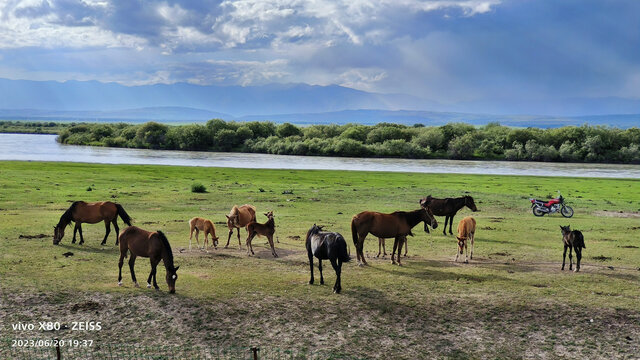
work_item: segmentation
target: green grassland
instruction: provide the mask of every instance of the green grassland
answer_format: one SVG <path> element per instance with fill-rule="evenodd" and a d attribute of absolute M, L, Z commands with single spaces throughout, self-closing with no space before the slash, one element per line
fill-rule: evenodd
<path fill-rule="evenodd" d="M 94 333 L 63 331 L 58 336 L 93 339 L 98 343 L 197 345 L 216 347 L 247 346 L 275 347 L 319 351 L 332 358 L 633 358 L 640 352 L 640 184 L 639 180 L 366 172 L 276 170 L 27 162 L 0 162 L 0 320 L 3 339 L 53 337 L 52 333 L 12 331 L 9 324 L 19 321 L 101 321 L 104 329 Z M 59 246 L 52 245 L 53 228 L 63 211 L 75 200 L 96 201 L 109 200 L 121 203 L 138 227 L 166 232 L 180 269 L 175 295 L 168 294 L 162 264 L 158 271 L 159 292 L 132 286 L 127 265 L 123 267 L 124 287 L 117 287 L 118 254 L 113 230 L 105 247 L 100 245 L 104 232 L 103 224 L 83 225 L 85 245 L 71 244 L 72 226 Z M 469 264 L 454 263 L 456 244 L 454 237 L 442 235 L 443 217 L 437 217 L 440 226 L 427 235 L 420 224 L 409 239 L 409 253 L 401 267 L 391 264 L 389 257 L 377 259 L 378 241 L 370 235 L 364 243 L 370 266 L 357 267 L 349 227 L 352 215 L 364 210 L 387 212 L 418 209 L 418 199 L 430 194 L 436 197 L 473 196 L 480 211 L 474 214 L 478 225 L 474 258 Z M 275 211 L 278 259 L 273 259 L 263 237 L 254 240 L 255 257 L 245 255 L 246 231 L 241 231 L 242 251 L 234 234 L 228 249 L 188 251 L 189 218 L 200 215 L 214 221 L 222 247 L 227 239 L 225 216 L 233 205 L 255 204 L 259 222 L 267 221 L 263 212 Z M 343 294 L 331 294 L 335 275 L 328 262 L 324 263 L 325 286 L 320 286 L 316 267 L 316 285 L 308 285 L 309 271 L 304 244 L 305 231 L 316 222 L 345 235 L 354 261 L 343 266 Z M 582 230 L 586 244 L 580 273 L 561 271 L 562 245 L 559 224 Z M 553 197 L 559 189 L 576 212 L 570 220 L 557 215 L 538 218 L 531 213 L 528 197 Z M 143 285 L 150 267 L 147 259 L 137 258 L 136 275 Z M 192 183 L 204 183 L 207 193 L 191 193 Z M 459 212 L 453 230 L 462 217 L 472 214 L 467 207 Z M 393 240 L 387 240 L 387 252 L 391 251 Z"/>

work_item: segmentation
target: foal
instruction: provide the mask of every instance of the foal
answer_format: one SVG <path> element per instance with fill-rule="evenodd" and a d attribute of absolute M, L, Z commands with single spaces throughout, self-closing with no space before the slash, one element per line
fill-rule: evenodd
<path fill-rule="evenodd" d="M 322 269 L 322 260 L 329 260 L 336 273 L 337 278 L 333 288 L 333 293 L 340 293 L 341 289 L 341 271 L 342 263 L 350 261 L 350 257 L 348 253 L 346 241 L 341 234 L 334 232 L 328 232 L 322 231 L 322 227 L 314 224 L 307 233 L 306 240 L 306 247 L 308 254 L 311 276 L 309 284 L 314 284 L 313 265 L 313 256 L 319 259 L 319 269 L 321 278 L 319 283 L 324 284 Z"/>
<path fill-rule="evenodd" d="M 257 235 L 261 235 L 267 237 L 269 243 L 271 248 L 272 254 L 275 257 L 279 257 L 278 256 L 274 248 L 273 237 L 275 230 L 275 225 L 273 211 L 268 211 L 270 212 L 264 214 L 268 219 L 267 223 L 261 224 L 256 222 L 252 222 L 247 225 L 247 229 L 249 234 L 246 241 L 247 251 L 247 255 L 254 255 L 251 242 L 253 238 Z"/>
<path fill-rule="evenodd" d="M 561 270 L 564 270 L 565 265 L 565 261 L 567 249 L 569 249 L 569 255 L 570 263 L 569 270 L 573 269 L 572 268 L 572 255 L 571 250 L 574 249 L 577 257 L 576 267 L 574 271 L 577 272 L 580 270 L 580 263 L 582 255 L 581 253 L 583 248 L 587 248 L 585 247 L 583 234 L 577 230 L 571 230 L 569 225 L 567 226 L 560 226 L 563 236 L 564 249 L 563 254 L 563 261 Z"/>
<path fill-rule="evenodd" d="M 213 246 L 217 250 L 218 238 L 215 233 L 215 226 L 210 220 L 198 217 L 194 217 L 189 221 L 190 229 L 189 250 L 191 250 L 191 244 L 192 236 L 195 229 L 196 234 L 195 235 L 198 248 L 199 248 L 199 243 L 198 236 L 200 231 L 204 231 L 204 241 L 203 243 L 205 251 L 208 247 L 208 235 L 211 235 Z"/>
<path fill-rule="evenodd" d="M 457 262 L 459 255 L 463 254 L 463 248 L 465 251 L 465 263 L 468 263 L 467 255 L 468 253 L 468 243 L 470 240 L 471 246 L 471 254 L 469 258 L 472 259 L 474 246 L 474 242 L 476 226 L 476 221 L 472 216 L 467 216 L 460 221 L 458 227 L 458 233 L 457 237 L 458 243 L 458 249 L 455 260 Z"/>

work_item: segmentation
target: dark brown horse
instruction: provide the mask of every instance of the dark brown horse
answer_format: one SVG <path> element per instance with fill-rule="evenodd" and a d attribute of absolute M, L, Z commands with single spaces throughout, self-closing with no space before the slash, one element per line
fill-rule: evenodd
<path fill-rule="evenodd" d="M 246 241 L 247 251 L 247 255 L 254 255 L 254 252 L 252 248 L 252 239 L 257 235 L 266 237 L 270 245 L 273 257 L 278 257 L 274 247 L 273 238 L 275 231 L 275 223 L 274 218 L 273 211 L 268 211 L 270 212 L 264 214 L 268 219 L 266 223 L 262 224 L 256 222 L 252 222 L 247 225 L 248 237 Z"/>
<path fill-rule="evenodd" d="M 430 195 L 422 199 L 419 202 L 422 207 L 430 207 L 434 215 L 441 216 L 445 216 L 445 224 L 443 230 L 443 234 L 446 235 L 446 228 L 449 223 L 449 234 L 453 235 L 452 230 L 453 218 L 460 209 L 466 206 L 474 212 L 478 211 L 473 198 L 469 195 L 457 198 L 446 198 L 442 199 L 434 198 Z"/>
<path fill-rule="evenodd" d="M 229 230 L 228 239 L 225 248 L 229 247 L 230 238 L 233 233 L 233 229 L 237 229 L 237 235 L 239 244 L 239 248 L 241 249 L 240 230 L 241 227 L 246 227 L 250 223 L 256 221 L 256 217 L 255 212 L 256 209 L 253 205 L 246 204 L 239 207 L 235 205 L 233 207 L 228 215 L 226 215 L 227 219 L 227 223 Z"/>
<path fill-rule="evenodd" d="M 127 256 L 127 252 L 130 252 L 129 265 L 132 279 L 135 287 L 138 287 L 134 269 L 136 257 L 150 257 L 151 269 L 147 282 L 147 287 L 151 289 L 151 280 L 153 277 L 153 285 L 156 290 L 159 290 L 156 280 L 156 272 L 158 263 L 162 260 L 164 263 L 166 271 L 166 281 L 168 285 L 170 293 L 175 293 L 175 285 L 177 278 L 177 271 L 179 267 L 174 267 L 174 261 L 172 251 L 169 243 L 166 237 L 161 231 L 149 232 L 134 226 L 130 226 L 123 230 L 119 235 L 120 243 L 120 251 L 118 285 L 122 287 L 122 276 L 121 271 L 123 264 L 123 259 Z"/>
<path fill-rule="evenodd" d="M 577 272 L 580 270 L 580 263 L 582 255 L 581 253 L 583 248 L 586 248 L 583 235 L 580 231 L 576 230 L 571 230 L 569 225 L 567 226 L 560 226 L 562 232 L 563 238 L 564 249 L 563 254 L 563 261 L 561 270 L 564 270 L 565 265 L 565 261 L 567 250 L 569 248 L 569 255 L 570 263 L 569 270 L 572 270 L 572 254 L 571 252 L 574 248 L 577 258 L 576 267 L 574 271 Z"/>
<path fill-rule="evenodd" d="M 119 228 L 117 222 L 117 218 L 119 215 L 127 225 L 131 226 L 131 219 L 120 204 L 113 203 L 108 201 L 104 202 L 99 202 L 87 203 L 83 201 L 76 201 L 64 212 L 60 219 L 58 224 L 54 228 L 54 233 L 53 244 L 56 245 L 61 241 L 64 235 L 65 228 L 69 225 L 71 221 L 75 222 L 75 225 L 72 243 L 76 243 L 76 232 L 80 233 L 80 244 L 84 244 L 81 225 L 83 223 L 95 224 L 101 221 L 105 222 L 106 233 L 101 245 L 105 245 L 107 238 L 110 233 L 110 223 L 112 223 L 116 232 L 116 246 L 118 243 L 118 238 Z"/>
<path fill-rule="evenodd" d="M 351 226 L 353 241 L 356 249 L 358 265 L 367 265 L 363 252 L 363 246 L 364 240 L 369 233 L 379 238 L 395 238 L 393 250 L 391 258 L 394 265 L 396 263 L 394 254 L 398 249 L 397 264 L 401 266 L 400 255 L 403 243 L 406 241 L 406 236 L 411 234 L 411 229 L 421 222 L 424 222 L 424 228 L 426 233 L 428 224 L 435 229 L 438 225 L 431 211 L 427 206 L 420 209 L 408 212 L 403 211 L 399 211 L 389 214 L 367 211 L 359 213 L 352 218 Z"/>

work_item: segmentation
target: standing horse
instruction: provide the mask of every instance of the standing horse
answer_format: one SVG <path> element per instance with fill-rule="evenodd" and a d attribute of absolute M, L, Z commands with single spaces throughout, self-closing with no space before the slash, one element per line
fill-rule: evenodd
<path fill-rule="evenodd" d="M 397 247 L 398 252 L 397 263 L 401 266 L 400 257 L 403 242 L 406 240 L 406 236 L 411 234 L 411 229 L 416 226 L 419 222 L 424 222 L 425 233 L 427 230 L 427 226 L 430 225 L 435 229 L 438 225 L 436 220 L 427 206 L 420 209 L 408 212 L 403 211 L 399 211 L 389 214 L 367 211 L 355 215 L 352 219 L 351 225 L 352 235 L 357 254 L 357 258 L 359 265 L 367 265 L 363 252 L 363 246 L 364 240 L 369 233 L 379 238 L 395 238 L 393 250 L 391 258 L 393 264 L 396 264 L 394 256 Z"/>
<path fill-rule="evenodd" d="M 459 255 L 463 254 L 463 249 L 466 251 L 465 256 L 465 263 L 468 263 L 468 257 L 467 259 L 468 249 L 468 244 L 470 241 L 471 249 L 471 254 L 469 258 L 472 259 L 473 255 L 475 234 L 476 226 L 476 221 L 472 216 L 467 216 L 460 221 L 458 226 L 457 231 L 458 250 L 456 254 L 455 262 L 457 262 Z"/>
<path fill-rule="evenodd" d="M 214 224 L 210 220 L 198 217 L 193 217 L 189 222 L 190 227 L 189 250 L 191 250 L 191 244 L 192 236 L 195 229 L 196 234 L 195 235 L 198 248 L 199 248 L 199 241 L 198 236 L 200 231 L 204 232 L 204 239 L 203 243 L 205 251 L 208 247 L 208 235 L 211 235 L 213 245 L 216 250 L 218 243 L 218 238 L 215 233 L 215 228 Z"/>
<path fill-rule="evenodd" d="M 241 249 L 240 230 L 241 227 L 246 227 L 250 223 L 256 221 L 256 217 L 255 212 L 256 208 L 251 205 L 246 204 L 239 207 L 234 205 L 229 214 L 230 215 L 225 215 L 227 218 L 227 224 L 229 229 L 228 240 L 224 248 L 228 248 L 230 240 L 231 235 L 233 234 L 233 230 L 237 228 L 237 235 L 239 244 L 239 248 Z"/>
<path fill-rule="evenodd" d="M 580 270 L 580 263 L 582 255 L 581 253 L 583 248 L 587 248 L 585 247 L 583 234 L 577 230 L 571 230 L 569 225 L 567 226 L 560 226 L 562 232 L 563 238 L 564 249 L 563 254 L 563 261 L 561 270 L 564 270 L 565 265 L 565 261 L 567 249 L 569 249 L 569 255 L 570 263 L 569 270 L 572 270 L 572 255 L 571 250 L 574 249 L 577 257 L 576 267 L 574 271 L 577 272 Z"/>
<path fill-rule="evenodd" d="M 447 222 L 449 225 L 449 234 L 453 235 L 452 230 L 453 219 L 456 214 L 462 207 L 466 206 L 474 212 L 478 211 L 473 198 L 469 195 L 457 198 L 446 198 L 442 199 L 434 198 L 430 195 L 422 199 L 419 202 L 422 207 L 430 207 L 434 215 L 441 216 L 445 216 L 445 224 L 443 230 L 443 234 L 446 235 Z"/>
<path fill-rule="evenodd" d="M 311 276 L 309 284 L 314 284 L 313 265 L 313 256 L 319 259 L 319 269 L 321 278 L 319 283 L 324 284 L 322 269 L 322 260 L 329 260 L 333 267 L 337 277 L 333 289 L 334 293 L 341 293 L 341 271 L 342 263 L 350 261 L 350 257 L 348 253 L 346 241 L 341 234 L 334 232 L 328 232 L 322 231 L 322 227 L 314 224 L 307 233 L 306 240 L 306 247 L 308 254 Z"/>
<path fill-rule="evenodd" d="M 256 222 L 252 222 L 247 225 L 248 237 L 246 241 L 247 251 L 247 255 L 253 255 L 254 253 L 252 246 L 252 240 L 256 235 L 268 237 L 267 238 L 271 248 L 272 254 L 274 257 L 278 257 L 274 247 L 273 238 L 275 231 L 275 223 L 274 218 L 273 211 L 268 211 L 270 212 L 264 214 L 268 219 L 267 223 L 261 224 Z"/>
<path fill-rule="evenodd" d="M 119 235 L 120 243 L 120 251 L 118 285 L 122 287 L 122 272 L 123 260 L 127 255 L 128 250 L 131 255 L 129 261 L 130 272 L 135 287 L 139 287 L 135 276 L 134 267 L 135 261 L 137 256 L 146 257 L 150 258 L 151 270 L 147 282 L 147 288 L 151 288 L 151 280 L 153 277 L 153 285 L 156 290 L 159 290 L 156 280 L 156 272 L 158 263 L 162 260 L 164 263 L 166 271 L 166 281 L 168 285 L 170 293 L 175 293 L 175 285 L 177 278 L 177 271 L 179 267 L 174 267 L 173 256 L 170 245 L 166 237 L 161 231 L 149 232 L 134 226 L 130 226 L 123 230 Z"/>
<path fill-rule="evenodd" d="M 131 219 L 120 204 L 113 203 L 108 201 L 102 202 L 87 203 L 83 201 L 76 201 L 64 212 L 54 230 L 53 244 L 56 245 L 61 241 L 64 235 L 65 228 L 69 225 L 71 221 L 75 221 L 75 225 L 72 243 L 76 243 L 76 232 L 80 232 L 80 245 L 84 243 L 81 225 L 83 223 L 95 224 L 101 221 L 105 222 L 106 233 L 100 245 L 105 245 L 107 238 L 110 233 L 110 223 L 112 223 L 116 232 L 116 245 L 118 245 L 118 238 L 119 228 L 117 222 L 118 215 L 127 225 L 131 226 Z"/>

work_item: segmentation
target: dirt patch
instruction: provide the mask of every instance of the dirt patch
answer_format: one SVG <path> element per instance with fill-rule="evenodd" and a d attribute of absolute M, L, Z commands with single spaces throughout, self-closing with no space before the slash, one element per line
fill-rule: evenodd
<path fill-rule="evenodd" d="M 300 240 L 301 238 L 300 236 L 296 235 L 292 236 L 287 236 L 288 239 L 296 240 Z"/>
<path fill-rule="evenodd" d="M 484 226 L 486 227 L 482 227 L 481 230 L 491 230 L 489 231 L 493 230 L 495 230 L 497 229 L 489 226 Z"/>
<path fill-rule="evenodd" d="M 489 220 L 491 222 L 493 222 L 497 223 L 501 222 L 506 218 L 500 217 L 490 217 Z"/>
<path fill-rule="evenodd" d="M 32 235 L 25 235 L 21 234 L 19 235 L 19 239 L 37 239 L 46 238 L 50 236 L 45 234 L 40 233 L 42 234 Z"/>
<path fill-rule="evenodd" d="M 638 248 L 638 246 L 630 245 L 624 245 L 626 246 L 621 246 L 621 248 Z"/>
<path fill-rule="evenodd" d="M 600 255 L 598 256 L 593 256 L 592 259 L 598 261 L 607 261 L 612 259 L 611 257 L 603 256 L 604 255 Z"/>
<path fill-rule="evenodd" d="M 491 257 L 491 255 L 500 256 L 510 256 L 511 254 L 507 252 L 498 252 L 489 254 Z"/>
<path fill-rule="evenodd" d="M 93 311 L 98 310 L 102 308 L 102 305 L 98 302 L 90 300 L 83 302 L 77 303 L 71 306 L 71 311 L 75 312 L 82 311 Z"/>
<path fill-rule="evenodd" d="M 594 217 L 595 216 L 616 217 L 623 218 L 640 218 L 640 212 L 633 212 L 613 211 L 609 211 L 605 210 L 603 211 L 597 211 L 593 212 Z"/>

